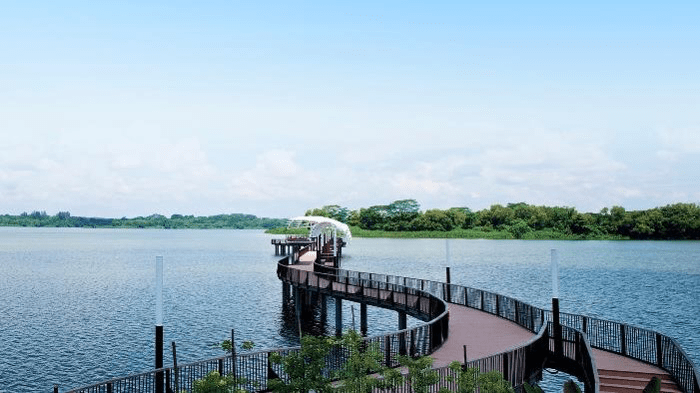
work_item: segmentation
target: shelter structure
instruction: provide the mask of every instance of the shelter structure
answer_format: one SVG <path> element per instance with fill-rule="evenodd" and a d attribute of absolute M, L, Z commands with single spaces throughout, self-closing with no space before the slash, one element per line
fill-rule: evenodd
<path fill-rule="evenodd" d="M 327 217 L 319 216 L 299 216 L 290 219 L 288 227 L 305 227 L 309 228 L 309 237 L 314 238 L 324 234 L 330 236 L 338 236 L 348 240 L 352 238 L 352 235 L 348 225 L 336 220 Z"/>

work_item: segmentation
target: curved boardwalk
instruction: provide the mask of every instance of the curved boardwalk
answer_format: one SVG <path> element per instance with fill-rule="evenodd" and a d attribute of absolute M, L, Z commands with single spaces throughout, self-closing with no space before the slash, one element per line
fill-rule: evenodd
<path fill-rule="evenodd" d="M 449 313 L 449 338 L 431 356 L 434 360 L 434 367 L 444 367 L 455 361 L 464 362 L 464 346 L 466 346 L 467 360 L 479 359 L 494 355 L 525 344 L 535 336 L 532 332 L 511 321 L 477 309 L 450 303 L 448 307 Z M 641 392 L 652 377 L 657 375 L 662 381 L 662 392 L 675 393 L 682 391 L 673 380 L 669 373 L 659 368 L 640 361 L 605 351 L 594 349 L 593 354 L 595 359 L 600 381 L 600 392 L 623 393 Z M 290 267 L 306 271 L 313 272 L 313 266 L 316 259 L 316 251 L 310 251 L 300 257 L 296 265 Z"/>

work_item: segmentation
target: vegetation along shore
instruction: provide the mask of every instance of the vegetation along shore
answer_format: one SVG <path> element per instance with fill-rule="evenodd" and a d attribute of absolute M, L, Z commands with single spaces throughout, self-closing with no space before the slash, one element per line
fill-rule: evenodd
<path fill-rule="evenodd" d="M 700 240 L 700 205 L 688 203 L 678 203 L 646 210 L 628 211 L 619 206 L 604 208 L 598 213 L 581 213 L 572 207 L 553 207 L 529 205 L 525 203 L 510 203 L 505 206 L 497 204 L 479 211 L 473 211 L 466 207 L 456 207 L 444 210 L 432 209 L 421 211 L 418 202 L 412 199 L 394 201 L 390 204 L 352 210 L 336 205 L 329 205 L 307 211 L 306 215 L 329 217 L 348 224 L 354 237 L 437 238 L 531 239 L 580 240 L 621 240 L 625 239 L 656 240 Z M 279 228 L 267 232 L 274 233 L 289 233 L 287 229 Z"/>
<path fill-rule="evenodd" d="M 524 203 L 495 204 L 485 210 L 473 211 L 466 207 L 454 207 L 446 210 L 432 209 L 421 211 L 419 203 L 415 199 L 396 200 L 388 205 L 379 205 L 353 210 L 337 205 L 330 205 L 308 210 L 305 215 L 330 217 L 349 225 L 354 237 L 511 239 L 596 240 L 700 240 L 700 206 L 693 203 L 677 203 L 645 210 L 629 211 L 619 205 L 604 209 L 597 213 L 582 213 L 571 207 L 559 207 L 537 206 Z M 147 217 L 124 218 L 102 218 L 73 216 L 68 212 L 60 212 L 55 215 L 49 215 L 42 210 L 16 215 L 0 215 L 0 226 L 29 227 L 148 228 L 173 229 L 264 229 L 273 234 L 306 234 L 305 229 L 287 228 L 287 220 L 280 218 L 261 218 L 248 214 L 225 214 L 210 216 L 199 216 L 175 214 L 168 217 L 156 213 Z"/>

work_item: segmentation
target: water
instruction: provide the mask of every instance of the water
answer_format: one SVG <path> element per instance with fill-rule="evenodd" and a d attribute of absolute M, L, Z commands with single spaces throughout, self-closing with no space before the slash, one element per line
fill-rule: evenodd
<path fill-rule="evenodd" d="M 281 301 L 281 286 L 275 274 L 276 262 L 269 236 L 259 231 L 221 230 L 145 230 L 0 228 L 0 393 L 47 391 L 56 383 L 63 390 L 146 370 L 153 367 L 154 298 L 155 255 L 164 255 L 164 309 L 165 343 L 177 342 L 179 364 L 223 354 L 210 345 L 227 338 L 233 327 L 239 340 L 254 340 L 258 349 L 297 345 L 295 325 L 285 318 Z M 452 282 L 514 296 L 541 307 L 548 307 L 551 295 L 549 249 L 558 248 L 560 259 L 560 294 L 562 311 L 583 313 L 658 330 L 677 339 L 696 364 L 700 364 L 700 242 L 581 242 L 450 240 Z M 443 280 L 445 273 L 445 239 L 353 239 L 344 251 L 344 268 Z M 370 334 L 383 334 L 396 328 L 396 314 L 369 307 Z M 345 327 L 351 326 L 350 302 L 344 302 Z M 171 363 L 170 351 L 166 349 L 166 365 Z M 329 321 L 333 321 L 333 307 L 329 307 Z"/>

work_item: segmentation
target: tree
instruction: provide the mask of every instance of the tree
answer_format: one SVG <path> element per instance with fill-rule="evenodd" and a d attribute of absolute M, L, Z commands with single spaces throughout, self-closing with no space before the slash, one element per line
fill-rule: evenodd
<path fill-rule="evenodd" d="M 368 346 L 364 343 L 361 335 L 354 330 L 349 330 L 343 336 L 339 343 L 347 354 L 347 358 L 345 362 L 341 367 L 336 376 L 341 382 L 341 387 L 337 390 L 355 393 L 370 393 L 373 389 L 383 387 L 383 382 L 372 374 L 383 374 L 388 368 L 382 364 L 382 355 L 377 342 L 373 343 Z"/>
<path fill-rule="evenodd" d="M 439 376 L 436 370 L 432 369 L 433 359 L 428 356 L 423 356 L 415 359 L 404 355 L 399 355 L 398 360 L 400 365 L 408 370 L 408 374 L 404 378 L 411 390 L 415 393 L 429 393 L 429 387 L 435 384 L 439 381 Z"/>
<path fill-rule="evenodd" d="M 412 199 L 407 199 L 403 200 L 399 200 L 395 201 L 388 205 L 387 210 L 390 217 L 393 217 L 400 214 L 406 214 L 419 213 L 420 209 L 420 204 L 416 200 Z"/>
<path fill-rule="evenodd" d="M 305 216 L 321 216 L 331 218 L 346 224 L 350 215 L 350 211 L 348 208 L 337 205 L 326 205 L 321 208 L 310 209 L 305 212 Z"/>
<path fill-rule="evenodd" d="M 387 216 L 388 218 L 387 206 L 378 205 L 380 206 L 373 206 L 365 209 L 365 208 L 360 209 L 359 216 L 359 221 L 361 229 L 373 230 L 378 229 L 382 229 L 386 221 Z"/>
<path fill-rule="evenodd" d="M 292 352 L 285 356 L 274 353 L 270 355 L 270 359 L 273 363 L 281 365 L 284 371 L 289 377 L 289 382 L 286 383 L 278 379 L 270 381 L 269 386 L 273 391 L 281 393 L 306 393 L 312 390 L 317 393 L 323 393 L 332 392 L 331 380 L 323 372 L 325 365 L 325 358 L 329 353 L 334 343 L 333 339 L 326 337 L 303 336 L 301 340 L 301 347 L 299 351 Z"/>
<path fill-rule="evenodd" d="M 430 209 L 414 221 L 415 228 L 418 230 L 441 231 L 449 231 L 453 229 L 454 223 L 449 214 L 443 210 L 435 209 Z"/>
<path fill-rule="evenodd" d="M 513 225 L 509 227 L 508 231 L 512 234 L 515 239 L 521 239 L 528 233 L 532 230 L 528 225 L 523 219 L 517 219 Z"/>

